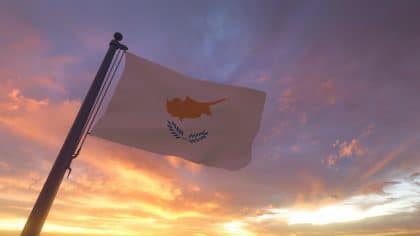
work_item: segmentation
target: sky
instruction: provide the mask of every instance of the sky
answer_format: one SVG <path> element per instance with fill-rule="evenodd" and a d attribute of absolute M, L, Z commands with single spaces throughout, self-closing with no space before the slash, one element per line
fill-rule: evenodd
<path fill-rule="evenodd" d="M 73 161 L 70 179 L 64 179 L 44 227 L 44 235 L 144 235 L 239 236 L 420 235 L 420 109 L 420 79 L 420 22 L 418 1 L 233 1 L 43 1 L 6 1 L 0 1 L 0 27 L 2 48 L 0 60 L 0 236 L 18 235 L 44 182 L 115 31 L 122 32 L 130 52 L 195 78 L 261 90 L 267 93 L 261 127 L 253 146 L 253 158 L 249 165 L 237 172 L 198 165 L 173 156 L 162 156 L 110 142 L 94 137 L 89 137 L 79 157 Z"/>

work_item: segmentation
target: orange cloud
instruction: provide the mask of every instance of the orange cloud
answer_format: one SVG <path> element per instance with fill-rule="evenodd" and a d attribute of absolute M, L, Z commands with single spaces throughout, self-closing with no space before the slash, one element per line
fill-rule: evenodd
<path fill-rule="evenodd" d="M 357 139 L 352 139 L 350 143 L 348 143 L 345 141 L 339 144 L 338 145 L 339 148 L 338 152 L 340 157 L 349 157 L 353 155 L 355 155 L 359 157 L 363 156 L 365 153 L 365 151 L 363 147 L 362 147 Z"/>
<path fill-rule="evenodd" d="M 58 103 L 52 103 L 47 99 L 36 100 L 22 95 L 19 89 L 12 89 L 7 93 L 8 95 L 5 100 L 0 101 L 0 124 L 17 135 L 30 139 L 41 144 L 45 144 L 52 147 L 58 146 L 65 134 L 79 106 L 79 102 L 75 101 L 65 101 Z"/>
<path fill-rule="evenodd" d="M 366 148 L 363 147 L 357 139 L 352 139 L 349 143 L 345 141 L 341 142 L 338 140 L 331 146 L 336 149 L 336 154 L 329 154 L 327 158 L 323 161 L 327 166 L 331 167 L 336 165 L 338 160 L 345 158 L 350 158 L 354 156 L 359 157 L 363 157 L 366 153 Z"/>
<path fill-rule="evenodd" d="M 176 168 L 178 168 L 182 167 L 193 173 L 197 173 L 200 172 L 201 168 L 202 168 L 201 165 L 197 164 L 181 158 L 174 156 L 165 156 L 166 160 L 170 163 L 170 165 Z"/>

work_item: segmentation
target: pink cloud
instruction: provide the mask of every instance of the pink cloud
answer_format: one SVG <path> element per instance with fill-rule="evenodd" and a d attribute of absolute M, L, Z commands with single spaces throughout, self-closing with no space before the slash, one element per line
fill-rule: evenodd
<path fill-rule="evenodd" d="M 375 124 L 369 124 L 367 127 L 362 133 L 359 137 L 360 138 L 365 137 L 371 135 L 373 131 L 375 126 L 373 125 Z"/>
<path fill-rule="evenodd" d="M 350 157 L 354 155 L 359 157 L 364 156 L 366 151 L 365 150 L 361 145 L 357 139 L 352 139 L 351 142 L 348 143 L 345 141 L 339 144 L 338 149 L 339 157 L 343 158 L 348 157 Z"/>
<path fill-rule="evenodd" d="M 296 99 L 294 95 L 294 92 L 289 88 L 282 92 L 282 93 L 278 100 L 279 104 L 280 111 L 293 111 L 294 109 L 294 104 L 296 101 Z"/>
<path fill-rule="evenodd" d="M 327 166 L 331 167 L 337 165 L 337 162 L 342 159 L 356 157 L 362 157 L 366 155 L 366 148 L 362 146 L 358 140 L 357 139 L 353 139 L 349 142 L 337 140 L 336 141 L 332 146 L 334 149 L 335 153 L 331 154 L 330 153 L 324 161 L 323 161 Z"/>

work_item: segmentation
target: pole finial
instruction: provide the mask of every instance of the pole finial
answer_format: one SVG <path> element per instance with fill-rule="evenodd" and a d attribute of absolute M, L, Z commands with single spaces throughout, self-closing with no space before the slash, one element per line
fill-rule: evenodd
<path fill-rule="evenodd" d="M 117 41 L 121 41 L 123 39 L 123 35 L 119 32 L 115 32 L 114 35 L 114 39 Z"/>

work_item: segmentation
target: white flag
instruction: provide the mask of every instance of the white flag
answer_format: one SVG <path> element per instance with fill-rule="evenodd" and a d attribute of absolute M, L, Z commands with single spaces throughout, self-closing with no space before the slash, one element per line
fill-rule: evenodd
<path fill-rule="evenodd" d="M 99 137 L 130 146 L 137 147 L 153 153 L 176 156 L 198 163 L 210 166 L 233 170 L 241 168 L 247 165 L 251 159 L 253 141 L 259 129 L 265 98 L 265 93 L 257 90 L 194 79 L 129 53 L 127 53 L 125 68 L 114 94 L 105 113 L 94 126 L 92 134 Z"/>

